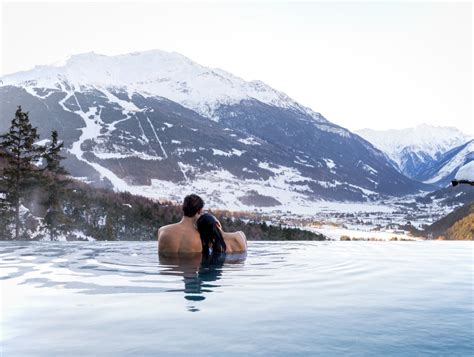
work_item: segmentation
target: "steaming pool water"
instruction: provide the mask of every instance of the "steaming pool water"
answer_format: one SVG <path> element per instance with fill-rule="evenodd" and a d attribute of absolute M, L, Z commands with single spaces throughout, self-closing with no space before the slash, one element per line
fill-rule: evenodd
<path fill-rule="evenodd" d="M 228 256 L 213 262 L 202 262 L 200 257 L 158 259 L 155 242 L 103 242 L 0 242 L 1 326 L 0 344 L 2 356 L 24 356 L 217 355 L 292 355 L 375 355 L 431 355 L 468 356 L 473 354 L 473 242 L 421 242 L 250 242 L 248 255 Z"/>

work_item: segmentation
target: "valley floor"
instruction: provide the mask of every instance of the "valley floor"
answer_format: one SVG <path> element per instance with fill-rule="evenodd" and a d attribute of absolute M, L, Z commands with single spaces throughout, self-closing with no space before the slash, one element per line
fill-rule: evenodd
<path fill-rule="evenodd" d="M 351 240 L 421 240 L 433 237 L 412 236 L 407 227 L 411 226 L 421 230 L 462 205 L 447 206 L 443 202 L 435 200 L 428 204 L 417 202 L 417 196 L 407 197 L 376 202 L 362 203 L 317 202 L 307 214 L 296 214 L 288 212 L 266 212 L 266 218 L 270 224 L 285 224 L 291 227 L 298 227 L 323 234 L 330 239 L 337 240 L 351 238 Z"/>

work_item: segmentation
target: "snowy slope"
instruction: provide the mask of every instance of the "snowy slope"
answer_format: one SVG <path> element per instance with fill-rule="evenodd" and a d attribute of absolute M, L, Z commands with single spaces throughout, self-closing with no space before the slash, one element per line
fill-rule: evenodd
<path fill-rule="evenodd" d="M 464 180 L 474 182 L 474 161 L 470 161 L 459 169 L 456 174 L 455 177 L 456 180 Z"/>
<path fill-rule="evenodd" d="M 435 184 L 439 186 L 447 186 L 451 180 L 455 178 L 456 173 L 464 166 L 474 160 L 474 140 L 472 140 L 467 143 L 451 150 L 444 154 L 439 160 L 436 165 L 431 168 L 427 173 L 427 177 L 423 182 L 430 184 Z"/>
<path fill-rule="evenodd" d="M 282 108 L 295 108 L 313 116 L 318 120 L 324 121 L 319 114 L 295 102 L 284 93 L 277 91 L 260 81 L 246 81 L 220 69 L 205 67 L 176 52 L 171 53 L 159 50 L 150 51 L 113 56 L 108 56 L 92 53 L 88 53 L 72 56 L 66 60 L 49 66 L 37 66 L 31 70 L 8 75 L 1 78 L 3 85 L 57 89 L 68 88 L 78 90 L 82 87 L 109 88 L 125 88 L 130 92 L 136 92 L 146 96 L 160 96 L 169 99 L 197 112 L 206 117 L 218 120 L 214 112 L 219 106 L 224 104 L 229 105 L 236 104 L 243 100 L 254 99 L 264 103 Z"/>
<path fill-rule="evenodd" d="M 358 134 L 388 155 L 388 156 L 396 165 L 399 171 L 412 178 L 417 179 L 422 179 L 426 170 L 435 164 L 445 153 L 454 148 L 467 142 L 471 137 L 452 127 L 441 127 L 423 124 L 416 127 L 397 130 L 378 131 L 370 129 L 363 129 L 355 132 Z"/>

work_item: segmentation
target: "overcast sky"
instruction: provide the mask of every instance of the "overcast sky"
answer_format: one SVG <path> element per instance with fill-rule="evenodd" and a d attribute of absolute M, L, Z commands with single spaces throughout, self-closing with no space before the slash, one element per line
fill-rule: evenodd
<path fill-rule="evenodd" d="M 72 3 L 67 1 L 43 3 L 8 2 L 1 0 L 1 58 L 0 73 L 5 74 L 31 68 L 35 65 L 52 63 L 69 55 L 92 51 L 102 54 L 111 55 L 157 48 L 180 53 L 205 66 L 222 68 L 247 80 L 259 79 L 324 115 L 329 120 L 352 130 L 363 128 L 383 129 L 408 127 L 423 123 L 457 127 L 470 134 L 474 134 L 472 119 L 472 3 L 345 3 L 323 2 L 287 3 L 276 1 L 244 2 L 170 2 L 117 3 L 110 1 Z"/>

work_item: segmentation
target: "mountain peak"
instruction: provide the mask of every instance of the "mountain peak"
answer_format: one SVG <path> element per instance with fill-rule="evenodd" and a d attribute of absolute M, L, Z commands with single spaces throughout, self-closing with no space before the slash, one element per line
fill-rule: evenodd
<path fill-rule="evenodd" d="M 445 152 L 468 141 L 471 137 L 454 127 L 436 126 L 424 123 L 410 128 L 382 130 L 362 129 L 355 132 L 389 155 L 398 163 L 397 154 L 408 148 L 413 149 L 434 157 L 440 152 Z"/>
<path fill-rule="evenodd" d="M 403 129 L 378 131 L 369 129 L 360 130 L 355 132 L 378 148 L 386 153 L 388 157 L 394 161 L 400 172 L 414 179 L 425 180 L 429 183 L 433 183 L 439 181 L 448 174 L 451 174 L 454 169 L 450 167 L 438 175 L 434 168 L 445 164 L 447 154 L 456 148 L 460 148 L 471 140 L 470 136 L 453 127 L 436 126 L 428 124 L 421 124 L 415 127 Z M 463 162 L 464 151 L 458 156 Z M 439 159 L 444 162 L 438 163 Z"/>
<path fill-rule="evenodd" d="M 157 96 L 169 99 L 212 119 L 216 119 L 215 112 L 219 106 L 239 103 L 243 100 L 257 100 L 268 105 L 284 108 L 294 108 L 312 116 L 317 120 L 321 120 L 319 115 L 308 108 L 302 106 L 285 94 L 274 89 L 260 81 L 246 81 L 221 69 L 208 68 L 197 63 L 179 53 L 154 49 L 147 51 L 110 56 L 90 52 L 73 55 L 52 65 L 38 66 L 30 70 L 8 75 L 1 77 L 3 85 L 10 85 L 33 88 L 63 88 L 65 82 L 76 91 L 80 88 L 99 88 L 126 87 L 128 91 L 140 93 L 147 96 Z"/>

